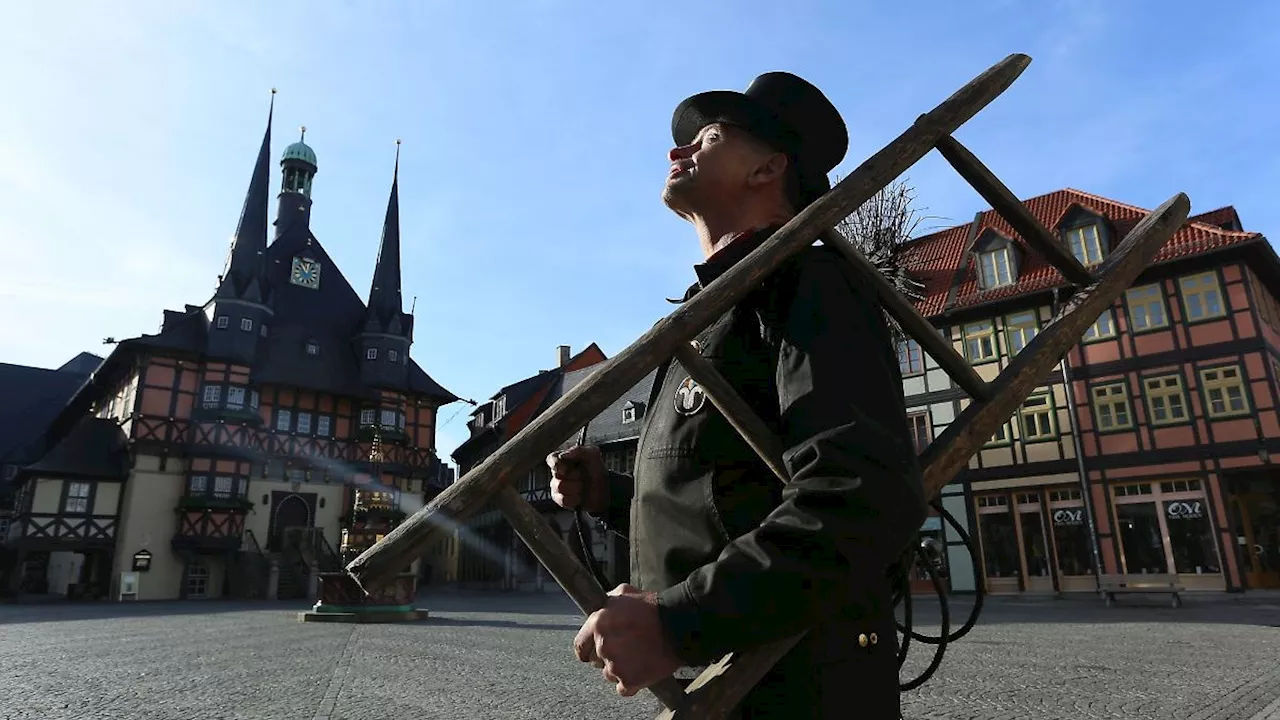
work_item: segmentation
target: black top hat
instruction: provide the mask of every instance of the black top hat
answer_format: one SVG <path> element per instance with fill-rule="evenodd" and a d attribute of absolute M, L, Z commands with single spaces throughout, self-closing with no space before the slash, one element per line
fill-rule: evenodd
<path fill-rule="evenodd" d="M 707 124 L 724 122 L 740 126 L 790 157 L 799 175 L 801 208 L 831 189 L 827 174 L 843 159 L 848 147 L 848 130 L 838 111 L 819 89 L 801 78 L 787 72 L 771 72 L 756 77 L 745 92 L 727 91 L 708 91 L 687 98 L 676 107 L 672 120 L 672 136 L 677 145 L 688 145 Z"/>

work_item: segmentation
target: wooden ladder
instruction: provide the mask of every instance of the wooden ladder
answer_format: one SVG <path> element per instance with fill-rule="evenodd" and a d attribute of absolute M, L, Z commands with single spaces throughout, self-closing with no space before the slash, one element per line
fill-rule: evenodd
<path fill-rule="evenodd" d="M 606 592 L 550 525 L 510 483 L 531 469 L 666 359 L 674 356 L 783 483 L 787 481 L 780 442 L 691 343 L 695 336 L 744 298 L 790 256 L 819 240 L 838 249 L 876 290 L 882 305 L 972 399 L 964 411 L 921 455 L 926 497 L 933 500 L 1014 412 L 1108 306 L 1125 290 L 1185 221 L 1191 204 L 1180 192 L 1145 217 L 1093 273 L 1083 267 L 982 163 L 950 135 L 1008 88 L 1031 62 L 1028 56 L 1014 53 L 979 75 L 881 149 L 742 260 L 585 379 L 489 457 L 347 566 L 349 576 L 367 590 L 382 585 L 424 551 L 440 529 L 458 526 L 492 499 L 528 547 L 585 614 L 605 607 Z M 935 147 L 999 214 L 1076 289 L 1056 316 L 991 383 L 984 382 L 951 344 L 871 264 L 858 249 L 831 230 Z M 732 653 L 704 671 L 686 690 L 670 677 L 648 689 L 667 707 L 659 718 L 723 718 L 803 635 L 738 653 Z"/>

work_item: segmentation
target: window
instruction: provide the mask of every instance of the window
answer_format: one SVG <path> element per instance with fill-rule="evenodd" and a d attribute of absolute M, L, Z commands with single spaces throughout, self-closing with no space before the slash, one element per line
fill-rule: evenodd
<path fill-rule="evenodd" d="M 1069 229 L 1066 234 L 1069 246 L 1073 255 L 1086 267 L 1098 264 L 1102 261 L 1103 252 L 1097 225 L 1092 224 L 1086 226 Z"/>
<path fill-rule="evenodd" d="M 898 356 L 901 374 L 905 376 L 919 374 L 924 372 L 922 351 L 918 342 L 913 338 L 908 338 L 898 343 Z"/>
<path fill-rule="evenodd" d="M 1006 422 L 995 432 L 986 445 L 1002 445 L 1011 443 L 1012 439 L 1012 434 L 1010 424 Z"/>
<path fill-rule="evenodd" d="M 229 320 L 228 316 L 217 316 L 215 323 L 217 329 L 226 329 L 229 325 Z"/>
<path fill-rule="evenodd" d="M 330 436 L 331 430 L 331 418 L 327 415 L 321 415 L 317 417 L 316 430 L 316 435 L 319 436 L 326 437 Z"/>
<path fill-rule="evenodd" d="M 376 360 L 378 353 L 377 348 L 368 348 L 366 351 L 366 360 Z"/>
<path fill-rule="evenodd" d="M 1024 403 L 1021 409 L 1022 431 L 1022 439 L 1030 441 L 1050 439 L 1056 437 L 1053 420 L 1054 408 L 1048 394 L 1030 396 Z"/>
<path fill-rule="evenodd" d="M 268 333 L 268 327 L 265 323 L 260 325 L 260 337 L 267 337 Z"/>
<path fill-rule="evenodd" d="M 228 387 L 227 400 L 227 407 L 232 408 L 239 409 L 243 407 L 246 393 L 245 388 L 234 386 Z"/>
<path fill-rule="evenodd" d="M 1008 248 L 1004 247 L 992 251 L 984 252 L 979 255 L 981 288 L 985 290 L 1011 284 L 1013 283 L 1012 265 Z"/>
<path fill-rule="evenodd" d="M 217 476 L 215 480 L 213 496 L 217 498 L 229 498 L 233 495 L 234 483 L 234 479 L 229 476 Z"/>
<path fill-rule="evenodd" d="M 397 426 L 397 412 L 393 410 L 383 409 L 381 412 L 381 425 L 384 427 L 393 427 Z"/>
<path fill-rule="evenodd" d="M 925 412 L 912 413 L 908 415 L 909 425 L 913 443 L 917 454 L 923 452 L 930 442 L 929 414 L 926 410 Z"/>
<path fill-rule="evenodd" d="M 971 362 L 993 359 L 998 355 L 997 342 L 992 321 L 985 321 L 964 326 L 963 332 L 967 357 Z"/>
<path fill-rule="evenodd" d="M 1102 339 L 1115 336 L 1115 328 L 1111 310 L 1109 308 L 1099 316 L 1095 323 L 1086 330 L 1082 338 L 1083 341 L 1088 341 Z"/>
<path fill-rule="evenodd" d="M 288 431 L 291 427 L 291 411 L 286 409 L 282 409 L 277 411 L 276 429 L 280 431 Z"/>
<path fill-rule="evenodd" d="M 306 412 L 300 412 L 297 417 L 296 429 L 297 433 L 308 434 L 311 432 L 311 414 Z"/>
<path fill-rule="evenodd" d="M 242 318 L 240 325 L 242 331 L 252 332 L 254 324 L 252 319 L 248 318 Z"/>
<path fill-rule="evenodd" d="M 1100 430 L 1112 430 L 1132 427 L 1132 422 L 1130 409 L 1123 381 L 1094 387 L 1091 392 L 1097 425 Z"/>
<path fill-rule="evenodd" d="M 1245 398 L 1245 389 L 1239 366 L 1200 370 L 1200 376 L 1207 407 L 1207 413 L 1211 418 L 1226 417 L 1248 413 L 1248 404 Z"/>
<path fill-rule="evenodd" d="M 306 341 L 305 351 L 308 356 L 314 356 L 318 355 L 319 349 L 318 343 L 314 340 Z"/>
<path fill-rule="evenodd" d="M 493 401 L 493 418 L 495 421 L 506 415 L 506 396 L 502 395 Z"/>
<path fill-rule="evenodd" d="M 376 410 L 369 408 L 361 409 L 360 420 L 360 424 L 363 426 L 374 425 L 376 418 Z"/>
<path fill-rule="evenodd" d="M 1008 348 L 1010 355 L 1015 355 L 1023 349 L 1034 338 L 1038 331 L 1036 311 L 1027 311 L 1009 316 L 1006 320 L 1006 331 Z"/>
<path fill-rule="evenodd" d="M 1161 285 L 1158 283 L 1130 289 L 1125 293 L 1129 306 L 1130 324 L 1131 330 L 1138 331 L 1162 327 L 1168 325 L 1165 310 Z"/>
<path fill-rule="evenodd" d="M 1150 415 L 1150 423 L 1154 426 L 1171 424 L 1187 420 L 1186 403 L 1180 376 L 1176 374 L 1143 379 L 1143 383 Z"/>
<path fill-rule="evenodd" d="M 210 571 L 202 561 L 192 561 L 187 570 L 186 585 L 186 598 L 201 599 L 207 596 Z"/>
<path fill-rule="evenodd" d="M 208 478 L 204 475 L 193 475 L 189 478 L 188 487 L 188 494 L 191 496 L 200 496 L 205 494 L 208 489 L 207 484 Z"/>
<path fill-rule="evenodd" d="M 221 393 L 221 386 L 217 385 L 206 385 L 203 392 L 203 401 L 204 407 L 217 407 L 220 405 Z"/>
<path fill-rule="evenodd" d="M 397 362 L 398 358 L 398 352 L 394 349 L 388 350 L 387 357 L 389 362 Z"/>
<path fill-rule="evenodd" d="M 259 408 L 259 392 L 256 390 L 252 390 L 250 393 L 250 407 L 255 409 Z"/>
<path fill-rule="evenodd" d="M 636 419 L 636 407 L 629 405 L 623 408 L 622 417 L 622 422 L 625 424 L 634 422 Z"/>
<path fill-rule="evenodd" d="M 1188 320 L 1196 320 L 1217 317 L 1225 314 L 1221 298 L 1220 290 L 1216 273 L 1212 271 L 1181 278 L 1179 282 Z"/>
<path fill-rule="evenodd" d="M 67 486 L 67 494 L 63 509 L 64 513 L 88 514 L 89 510 L 89 498 L 91 490 L 91 483 L 70 481 Z"/>

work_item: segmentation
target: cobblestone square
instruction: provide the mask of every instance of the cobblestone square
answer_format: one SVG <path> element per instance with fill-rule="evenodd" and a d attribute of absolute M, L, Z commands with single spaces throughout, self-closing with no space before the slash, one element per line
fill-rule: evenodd
<path fill-rule="evenodd" d="M 168 603 L 0 606 L 0 717 L 9 720 L 170 720 L 193 718 L 252 720 L 426 720 L 432 718 L 651 719 L 651 698 L 617 698 L 593 670 L 573 660 L 569 644 L 582 618 L 563 596 L 452 592 L 424 595 L 420 603 L 432 610 L 432 620 L 396 625 L 299 624 L 295 614 L 306 605 L 282 603 Z M 1192 599 L 1179 611 L 1140 598 L 1110 609 L 1091 599 L 1052 601 L 990 600 L 975 631 L 949 648 L 937 676 L 904 698 L 907 718 L 1196 718 L 1280 718 L 1280 602 L 1239 602 L 1219 596 L 1216 600 Z M 916 608 L 922 632 L 936 633 L 937 604 Z M 929 659 L 917 644 L 903 678 L 914 675 Z M 967 606 L 955 607 L 953 622 L 961 622 Z"/>

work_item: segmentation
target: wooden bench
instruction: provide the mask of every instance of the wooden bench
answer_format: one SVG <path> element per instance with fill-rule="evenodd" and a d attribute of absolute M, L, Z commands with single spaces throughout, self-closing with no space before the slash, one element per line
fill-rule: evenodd
<path fill-rule="evenodd" d="M 1177 575 L 1159 574 L 1161 575 L 1103 575 L 1100 579 L 1100 591 L 1104 594 L 1107 606 L 1111 607 L 1115 603 L 1117 595 L 1135 593 L 1166 593 L 1172 595 L 1172 606 L 1179 609 L 1182 605 L 1180 593 L 1186 590 L 1179 582 Z"/>

